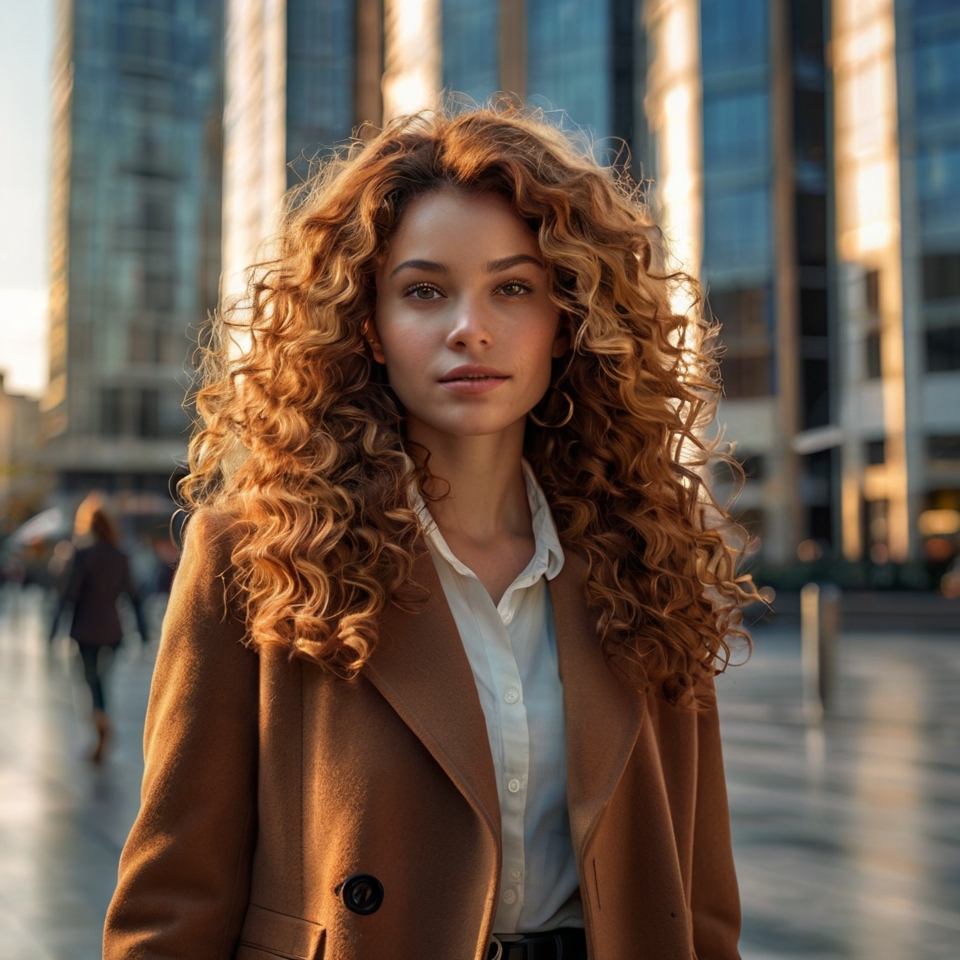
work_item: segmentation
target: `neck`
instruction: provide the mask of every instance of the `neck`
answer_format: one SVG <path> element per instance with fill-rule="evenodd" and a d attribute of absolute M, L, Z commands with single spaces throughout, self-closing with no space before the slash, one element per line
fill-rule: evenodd
<path fill-rule="evenodd" d="M 532 522 L 521 465 L 525 420 L 520 420 L 505 431 L 485 436 L 458 437 L 434 432 L 425 425 L 411 421 L 408 425 L 408 439 L 430 452 L 429 468 L 432 479 L 424 493 L 428 497 L 442 497 L 437 500 L 428 500 L 429 510 L 444 536 L 460 534 L 477 543 L 491 543 L 506 534 L 521 537 L 531 537 Z"/>

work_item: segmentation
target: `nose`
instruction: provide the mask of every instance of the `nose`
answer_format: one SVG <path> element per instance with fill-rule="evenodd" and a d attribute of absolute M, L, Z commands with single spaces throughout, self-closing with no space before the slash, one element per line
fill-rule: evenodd
<path fill-rule="evenodd" d="M 481 296 L 464 295 L 457 304 L 452 324 L 446 339 L 447 347 L 460 348 L 482 346 L 489 346 L 492 341 L 492 325 L 488 306 Z"/>

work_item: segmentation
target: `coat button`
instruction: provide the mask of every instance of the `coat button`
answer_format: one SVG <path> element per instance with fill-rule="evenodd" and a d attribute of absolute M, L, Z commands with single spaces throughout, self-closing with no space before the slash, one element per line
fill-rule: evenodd
<path fill-rule="evenodd" d="M 351 911 L 360 915 L 368 915 L 377 911 L 382 904 L 384 896 L 384 888 L 380 881 L 374 876 L 365 874 L 355 874 L 348 878 L 342 885 L 340 893 L 345 906 Z"/>

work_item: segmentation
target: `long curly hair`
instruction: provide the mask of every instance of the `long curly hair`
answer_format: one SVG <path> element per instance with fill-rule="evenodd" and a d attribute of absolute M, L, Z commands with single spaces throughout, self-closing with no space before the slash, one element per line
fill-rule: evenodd
<path fill-rule="evenodd" d="M 552 294 L 570 333 L 571 350 L 555 364 L 553 386 L 535 412 L 542 423 L 561 423 L 572 399 L 574 415 L 558 429 L 528 422 L 524 452 L 545 491 L 564 547 L 588 563 L 587 601 L 596 612 L 600 648 L 640 688 L 661 690 L 672 703 L 687 702 L 696 681 L 729 661 L 731 637 L 744 637 L 738 612 L 753 586 L 736 572 L 738 549 L 725 534 L 733 526 L 701 479 L 711 458 L 727 457 L 702 438 L 719 394 L 717 365 L 710 352 L 713 331 L 703 316 L 696 281 L 668 269 L 661 238 L 635 183 L 594 161 L 589 150 L 531 111 L 507 103 L 480 110 L 426 112 L 396 120 L 372 140 L 353 143 L 323 164 L 305 185 L 290 196 L 272 258 L 250 270 L 247 294 L 215 316 L 201 347 L 200 380 L 195 399 L 199 419 L 180 491 L 188 510 L 208 503 L 232 518 L 237 531 L 231 556 L 253 646 L 278 644 L 347 678 L 358 674 L 376 646 L 380 619 L 390 603 L 415 609 L 425 591 L 411 580 L 415 558 L 424 548 L 422 526 L 408 499 L 408 484 L 429 479 L 428 461 L 415 465 L 404 449 L 404 410 L 372 358 L 363 327 L 375 311 L 375 272 L 410 202 L 442 187 L 471 195 L 500 194 L 535 234 L 555 282 Z M 684 296 L 690 309 L 671 307 Z"/>

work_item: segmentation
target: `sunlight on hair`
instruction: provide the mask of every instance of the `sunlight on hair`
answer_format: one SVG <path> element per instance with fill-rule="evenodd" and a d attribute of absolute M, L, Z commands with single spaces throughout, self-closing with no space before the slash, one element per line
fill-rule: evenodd
<path fill-rule="evenodd" d="M 573 349 L 557 374 L 574 410 L 560 428 L 530 427 L 525 453 L 549 501 L 560 536 L 587 561 L 587 600 L 600 611 L 598 641 L 605 654 L 639 687 L 660 688 L 672 703 L 689 703 L 698 678 L 728 663 L 733 639 L 744 636 L 738 607 L 755 596 L 751 582 L 735 571 L 741 547 L 727 537 L 731 517 L 706 494 L 706 463 L 725 456 L 702 433 L 714 414 L 719 387 L 709 328 L 702 315 L 699 282 L 665 253 L 663 236 L 638 187 L 597 165 L 584 138 L 563 131 L 535 111 L 505 101 L 475 111 L 432 110 L 394 120 L 379 135 L 326 158 L 305 187 L 292 196 L 273 257 L 249 270 L 247 294 L 227 300 L 201 343 L 198 425 L 190 446 L 190 472 L 178 489 L 188 510 L 207 505 L 230 518 L 231 553 L 252 645 L 278 645 L 341 676 L 354 676 L 377 646 L 380 617 L 390 603 L 415 611 L 424 591 L 410 579 L 423 532 L 407 491 L 432 480 L 427 463 L 416 465 L 405 449 L 404 414 L 363 338 L 364 327 L 376 305 L 375 266 L 412 202 L 427 191 L 454 183 L 475 194 L 498 193 L 509 198 L 518 217 L 537 231 L 542 255 L 555 272 L 552 301 L 569 319 Z"/>

